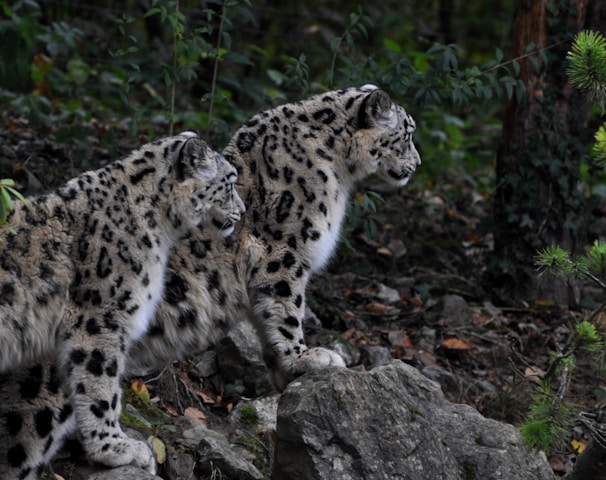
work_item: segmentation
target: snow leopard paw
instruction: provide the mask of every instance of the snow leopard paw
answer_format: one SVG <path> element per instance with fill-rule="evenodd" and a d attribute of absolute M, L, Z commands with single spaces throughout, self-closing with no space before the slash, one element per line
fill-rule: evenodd
<path fill-rule="evenodd" d="M 278 370 L 272 371 L 272 380 L 275 386 L 281 391 L 285 389 L 288 383 L 305 372 L 327 367 L 346 368 L 346 364 L 343 358 L 337 353 L 328 349 L 320 347 L 316 347 L 307 350 L 294 359 L 287 369 Z"/>

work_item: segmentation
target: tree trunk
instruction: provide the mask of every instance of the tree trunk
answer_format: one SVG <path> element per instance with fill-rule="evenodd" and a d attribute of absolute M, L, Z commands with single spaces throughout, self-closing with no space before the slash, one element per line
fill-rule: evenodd
<path fill-rule="evenodd" d="M 584 224 L 583 198 L 578 188 L 580 161 L 591 141 L 591 133 L 585 128 L 591 108 L 591 104 L 568 83 L 566 75 L 566 54 L 570 47 L 574 34 L 597 20 L 593 14 L 600 6 L 601 0 L 578 1 L 572 0 L 519 0 L 514 25 L 513 58 L 519 58 L 519 77 L 526 87 L 521 99 L 515 97 L 507 101 L 503 124 L 502 143 L 497 159 L 497 183 L 494 207 L 495 254 L 491 263 L 492 282 L 501 298 L 513 301 L 547 299 L 566 304 L 575 303 L 575 294 L 560 280 L 546 276 L 538 278 L 533 263 L 538 250 L 553 245 L 558 245 L 572 253 L 581 247 Z M 544 54 L 527 56 L 534 43 L 535 49 L 543 49 Z"/>

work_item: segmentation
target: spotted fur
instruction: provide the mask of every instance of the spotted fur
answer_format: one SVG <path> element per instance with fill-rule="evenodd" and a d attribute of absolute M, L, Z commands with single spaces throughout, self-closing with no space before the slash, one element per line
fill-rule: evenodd
<path fill-rule="evenodd" d="M 234 187 L 238 173 L 221 155 L 213 151 L 191 131 L 142 146 L 125 158 L 96 171 L 84 173 L 50 194 L 28 199 L 27 204 L 18 204 L 7 220 L 14 233 L 6 232 L 0 243 L 0 389 L 12 394 L 0 404 L 0 430 L 16 441 L 0 443 L 0 478 L 35 478 L 44 458 L 53 454 L 63 433 L 77 428 L 88 456 L 93 460 L 112 466 L 132 463 L 155 473 L 155 461 L 148 445 L 125 436 L 119 425 L 120 403 L 120 380 L 128 348 L 146 332 L 157 303 L 163 296 L 163 278 L 170 248 L 195 225 L 219 224 L 229 235 L 245 209 Z M 53 395 L 66 395 L 57 405 Z"/>
<path fill-rule="evenodd" d="M 283 389 L 288 381 L 307 370 L 331 365 L 344 366 L 343 358 L 328 349 L 307 347 L 303 337 L 302 322 L 305 309 L 305 289 L 311 275 L 325 266 L 336 246 L 348 199 L 356 183 L 374 173 L 396 187 L 404 187 L 421 161 L 411 138 L 416 128 L 414 120 L 384 92 L 373 86 L 329 92 L 259 113 L 237 131 L 223 153 L 239 172 L 238 190 L 248 209 L 231 237 L 217 240 L 203 228 L 195 228 L 175 246 L 169 260 L 163 296 L 148 329 L 129 352 L 127 370 L 155 367 L 177 357 L 184 357 L 202 350 L 216 342 L 236 323 L 248 317 L 258 330 L 267 364 L 278 387 Z M 61 388 L 51 389 L 53 374 L 50 362 L 39 370 L 18 372 L 18 377 L 0 389 L 0 432 L 10 430 L 10 422 L 1 423 L 1 418 L 17 411 L 32 425 L 34 417 L 46 408 L 53 409 L 52 426 L 57 426 L 63 402 Z M 17 391 L 19 384 L 31 378 L 38 390 L 35 396 L 39 403 L 26 413 L 18 403 L 3 409 L 1 404 Z M 51 457 L 43 441 L 36 443 L 38 458 L 46 461 Z M 0 443 L 0 465 L 5 454 Z"/>

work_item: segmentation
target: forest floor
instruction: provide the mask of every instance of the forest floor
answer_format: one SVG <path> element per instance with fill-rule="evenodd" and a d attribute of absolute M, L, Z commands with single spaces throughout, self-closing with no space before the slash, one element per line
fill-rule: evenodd
<path fill-rule="evenodd" d="M 450 401 L 472 405 L 486 416 L 518 425 L 524 420 L 535 389 L 533 373 L 546 370 L 550 354 L 566 334 L 566 326 L 576 312 L 546 302 L 504 306 L 492 297 L 483 282 L 487 259 L 492 247 L 492 235 L 480 233 L 482 224 L 490 217 L 491 198 L 472 186 L 445 183 L 428 186 L 413 181 L 409 187 L 394 191 L 373 183 L 367 188 L 379 192 L 383 199 L 372 218 L 378 229 L 372 238 L 365 231 L 370 218 L 361 218 L 355 228 L 349 225 L 345 232 L 348 245 L 342 245 L 326 272 L 312 279 L 308 293 L 308 303 L 323 324 L 357 347 L 359 365 L 374 366 L 377 352 L 386 352 L 419 368 L 439 382 Z M 94 132 L 85 140 L 93 155 L 89 166 L 74 161 L 73 154 L 78 145 L 53 143 L 22 119 L 5 114 L 0 130 L 0 177 L 16 178 L 20 190 L 27 194 L 43 192 L 78 174 L 83 167 L 92 168 L 107 163 L 110 153 L 107 148 L 96 144 Z M 595 411 L 597 404 L 606 398 L 606 384 L 593 364 L 580 364 L 569 392 L 572 399 L 584 410 Z M 551 466 L 558 475 L 563 474 L 574 460 L 574 450 L 571 443 L 567 449 L 549 455 Z M 589 441 L 587 433 L 579 427 L 569 433 L 581 446 Z"/>
<path fill-rule="evenodd" d="M 343 335 L 354 344 L 386 347 L 392 357 L 406 361 L 440 384 L 447 397 L 453 402 L 471 404 L 485 416 L 519 426 L 525 419 L 535 394 L 540 375 L 548 369 L 550 355 L 567 340 L 568 328 L 581 313 L 553 304 L 548 298 L 538 302 L 502 303 L 495 297 L 484 279 L 493 244 L 492 234 L 481 233 L 492 209 L 491 199 L 473 188 L 450 184 L 423 186 L 414 183 L 398 192 L 380 191 L 385 203 L 380 206 L 378 215 L 382 223 L 378 234 L 370 240 L 361 230 L 355 231 L 349 240 L 354 249 L 340 253 L 348 258 L 334 263 L 331 270 L 310 287 L 310 297 L 326 307 L 326 312 L 341 319 Z M 597 401 L 606 397 L 606 383 L 598 374 L 596 364 L 581 363 L 568 392 L 571 399 L 584 411 L 595 411 Z M 573 428 L 567 448 L 548 456 L 555 475 L 560 476 L 569 471 L 576 456 L 573 448 L 584 448 L 590 438 L 582 428 Z M 396 290 L 400 296 L 400 301 L 386 303 L 381 301 L 384 286 Z"/>

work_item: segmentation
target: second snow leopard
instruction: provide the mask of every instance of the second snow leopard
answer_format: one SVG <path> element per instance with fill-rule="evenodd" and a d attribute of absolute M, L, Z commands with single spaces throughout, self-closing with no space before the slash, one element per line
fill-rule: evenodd
<path fill-rule="evenodd" d="M 385 92 L 372 85 L 321 93 L 303 101 L 287 104 L 259 113 L 246 122 L 233 136 L 222 154 L 237 168 L 239 176 L 238 190 L 245 202 L 247 211 L 232 238 L 222 242 L 213 241 L 202 231 L 194 229 L 189 237 L 179 242 L 171 256 L 167 273 L 166 293 L 147 334 L 135 345 L 129 358 L 129 367 L 140 369 L 157 365 L 160 357 L 167 361 L 177 352 L 188 356 L 218 341 L 233 324 L 247 315 L 255 326 L 262 344 L 264 358 L 276 386 L 282 390 L 289 381 L 308 370 L 330 365 L 345 366 L 342 358 L 330 349 L 306 347 L 303 332 L 306 286 L 311 275 L 324 267 L 335 250 L 349 199 L 356 183 L 375 173 L 391 186 L 404 187 L 421 161 L 412 139 L 416 126 L 412 117 Z"/>
<path fill-rule="evenodd" d="M 147 331 L 157 303 L 163 296 L 164 274 L 170 250 L 177 240 L 198 224 L 220 223 L 231 233 L 245 208 L 234 187 L 237 177 L 236 169 L 192 132 L 185 133 L 146 144 L 126 157 L 98 170 L 84 173 L 48 195 L 29 198 L 26 203 L 18 203 L 6 219 L 11 231 L 4 230 L 0 244 L 0 387 L 4 392 L 9 384 L 15 386 L 10 402 L 20 401 L 26 415 L 0 404 L 0 430 L 11 438 L 1 446 L 0 477 L 9 479 L 34 477 L 43 464 L 38 448 L 51 456 L 63 429 L 77 429 L 88 456 L 93 460 L 113 466 L 133 463 L 155 473 L 155 461 L 148 444 L 126 437 L 120 427 L 120 381 L 129 348 Z M 39 404 L 41 390 L 56 391 L 67 397 L 59 406 L 48 403 Z M 54 368 L 42 386 L 43 367 L 35 364 L 44 359 Z M 19 380 L 21 372 L 27 372 L 27 379 Z M 26 410 L 36 406 L 29 418 Z"/>

